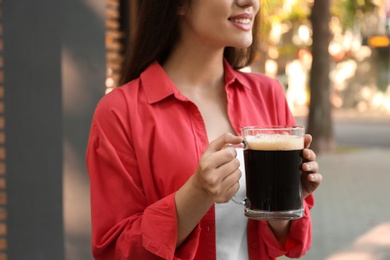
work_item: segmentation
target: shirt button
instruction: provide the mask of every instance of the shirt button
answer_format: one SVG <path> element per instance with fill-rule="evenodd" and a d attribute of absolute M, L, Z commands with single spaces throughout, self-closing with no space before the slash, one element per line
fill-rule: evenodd
<path fill-rule="evenodd" d="M 254 249 L 258 248 L 258 243 L 256 242 L 252 242 L 252 248 L 256 248 Z"/>

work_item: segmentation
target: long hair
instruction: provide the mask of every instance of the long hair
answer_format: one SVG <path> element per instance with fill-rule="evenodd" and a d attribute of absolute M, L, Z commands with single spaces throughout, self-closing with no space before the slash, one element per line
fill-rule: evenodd
<path fill-rule="evenodd" d="M 180 21 L 179 8 L 190 4 L 191 0 L 142 0 L 140 10 L 138 14 L 136 30 L 132 46 L 128 50 L 123 64 L 121 77 L 119 83 L 122 85 L 138 77 L 152 62 L 157 61 L 161 64 L 167 59 L 175 45 L 180 38 Z M 255 57 L 258 41 L 257 31 L 258 31 L 258 13 L 255 18 L 252 32 L 253 36 L 253 43 L 247 48 L 241 49 L 230 47 L 226 47 L 224 53 L 225 59 L 236 69 L 242 68 L 252 63 Z"/>

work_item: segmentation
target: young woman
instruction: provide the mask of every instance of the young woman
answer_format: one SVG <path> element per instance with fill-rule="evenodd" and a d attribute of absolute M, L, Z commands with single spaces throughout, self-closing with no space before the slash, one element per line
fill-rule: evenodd
<path fill-rule="evenodd" d="M 143 0 L 139 17 L 139 26 L 132 50 L 127 60 L 123 77 L 123 85 L 102 98 L 93 117 L 87 154 L 87 163 L 91 186 L 92 228 L 93 256 L 98 259 L 273 259 L 278 256 L 298 257 L 306 253 L 311 244 L 311 222 L 309 210 L 313 204 L 312 192 L 319 186 L 322 178 L 317 172 L 318 166 L 314 152 L 309 149 L 311 137 L 306 134 L 303 154 L 302 177 L 305 211 L 304 218 L 292 221 L 259 221 L 246 219 L 242 208 L 238 208 L 229 200 L 238 192 L 245 192 L 240 161 L 234 148 L 226 148 L 227 144 L 239 145 L 243 138 L 239 136 L 240 127 L 248 125 L 294 125 L 295 121 L 288 108 L 282 88 L 275 80 L 257 74 L 243 73 L 235 70 L 250 64 L 255 54 L 257 18 L 260 6 L 258 0 Z"/>

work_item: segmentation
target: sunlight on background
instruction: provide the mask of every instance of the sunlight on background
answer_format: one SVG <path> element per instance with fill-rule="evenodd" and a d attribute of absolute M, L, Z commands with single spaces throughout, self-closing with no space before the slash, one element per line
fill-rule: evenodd
<path fill-rule="evenodd" d="M 346 28 L 342 16 L 333 15 L 330 22 L 331 38 L 328 50 L 330 55 L 331 71 L 330 77 L 331 81 L 331 102 L 334 108 L 347 109 L 356 109 L 360 112 L 371 113 L 390 113 L 390 53 L 388 45 L 371 45 L 369 35 L 381 35 L 376 38 L 389 41 L 390 23 L 390 0 L 371 1 L 377 7 L 376 11 L 368 12 L 364 14 L 358 12 L 354 21 Z M 268 37 L 267 56 L 261 61 L 265 63 L 264 74 L 278 79 L 285 88 L 290 109 L 295 113 L 310 104 L 310 91 L 309 87 L 311 62 L 312 29 L 308 23 L 302 20 L 286 19 L 287 16 L 292 14 L 301 15 L 307 10 L 302 7 L 302 2 L 297 0 L 284 0 L 280 8 L 280 16 L 276 15 L 271 19 Z M 358 5 L 364 5 L 360 1 Z"/>
<path fill-rule="evenodd" d="M 87 84 L 87 80 L 85 76 L 81 74 L 82 68 L 78 61 L 78 57 L 69 49 L 64 46 L 62 50 L 62 56 L 63 62 L 62 71 L 63 75 L 66 75 L 66 78 L 63 78 L 63 84 L 64 86 L 66 81 L 66 87 L 64 87 L 62 91 L 63 107 L 64 113 L 67 113 L 75 115 L 84 113 L 85 109 L 86 109 L 88 93 L 89 89 L 85 87 Z"/>
<path fill-rule="evenodd" d="M 89 10 L 93 12 L 96 17 L 99 17 L 99 20 L 104 23 L 106 18 L 105 15 L 105 10 L 104 12 L 105 5 L 98 5 L 96 4 L 96 0 L 83 0 L 84 3 L 86 7 L 88 7 Z"/>

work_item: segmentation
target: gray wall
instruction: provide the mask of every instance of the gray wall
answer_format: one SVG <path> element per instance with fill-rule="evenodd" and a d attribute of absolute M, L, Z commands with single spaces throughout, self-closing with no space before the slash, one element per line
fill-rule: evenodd
<path fill-rule="evenodd" d="M 7 213 L 8 260 L 31 259 L 73 259 L 92 259 L 90 252 L 90 227 L 88 178 L 84 161 L 89 127 L 94 107 L 104 92 L 105 69 L 104 26 L 104 11 L 105 1 L 83 0 L 40 0 L 36 1 L 24 0 L 3 0 L 4 28 L 4 70 L 6 139 Z"/>
<path fill-rule="evenodd" d="M 64 156 L 64 214 L 66 259 L 73 260 L 85 260 L 92 259 L 90 241 L 90 219 L 89 186 L 88 176 L 85 166 L 85 152 L 92 114 L 98 100 L 104 95 L 105 87 L 105 1 L 87 0 L 67 0 L 62 2 L 67 13 L 64 18 L 62 38 L 62 81 Z"/>

